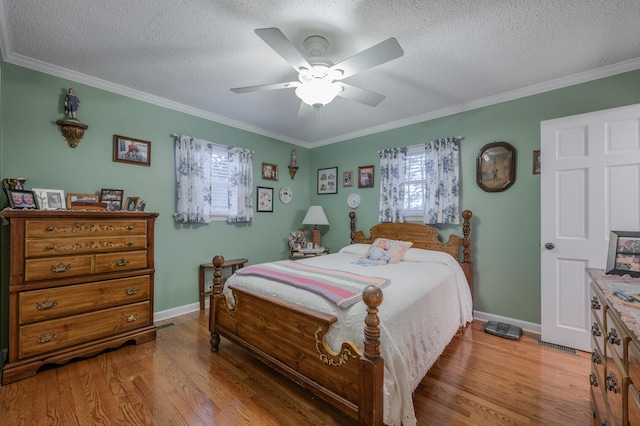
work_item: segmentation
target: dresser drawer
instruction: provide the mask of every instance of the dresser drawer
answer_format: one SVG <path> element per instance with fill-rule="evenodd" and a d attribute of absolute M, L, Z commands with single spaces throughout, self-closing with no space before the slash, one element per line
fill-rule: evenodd
<path fill-rule="evenodd" d="M 73 238 L 92 236 L 136 235 L 147 235 L 147 225 L 145 220 L 138 220 L 134 219 L 126 220 L 87 220 L 81 219 L 77 220 L 61 219 L 27 219 L 25 222 L 25 234 L 26 238 L 60 238 L 64 237 Z"/>
<path fill-rule="evenodd" d="M 131 251 L 129 252 L 124 252 L 105 254 L 101 254 L 95 255 L 96 259 L 96 268 L 95 272 L 99 273 L 146 268 L 147 266 L 147 251 Z"/>
<path fill-rule="evenodd" d="M 606 376 L 604 381 L 605 393 L 610 411 L 610 416 L 614 425 L 623 425 L 623 419 L 626 418 L 626 400 L 629 382 L 629 378 L 624 369 L 623 364 L 619 358 L 616 351 L 612 346 L 610 342 L 606 342 L 607 353 Z"/>
<path fill-rule="evenodd" d="M 627 411 L 629 412 L 629 425 L 640 425 L 640 394 L 638 394 L 638 390 L 633 385 L 629 385 L 629 407 Z"/>
<path fill-rule="evenodd" d="M 47 279 L 56 279 L 83 275 L 92 273 L 94 269 L 94 260 L 93 255 L 84 255 L 82 256 L 73 256 L 57 257 L 41 259 L 31 259 L 25 260 L 25 281 L 33 281 Z"/>
<path fill-rule="evenodd" d="M 21 292 L 18 297 L 19 321 L 20 325 L 72 315 L 142 301 L 150 298 L 150 275 L 144 275 L 135 277 L 104 281 L 38 290 Z"/>
<path fill-rule="evenodd" d="M 616 352 L 621 361 L 626 365 L 627 359 L 627 351 L 626 351 L 630 338 L 617 319 L 612 314 L 610 310 L 607 310 L 605 315 L 606 321 L 606 327 L 605 338 L 610 345 Z"/>
<path fill-rule="evenodd" d="M 133 236 L 93 237 L 88 237 L 71 239 L 67 238 L 51 238 L 29 239 L 25 240 L 25 258 L 61 255 L 82 254 L 129 250 L 142 250 L 146 248 L 147 240 L 146 236 L 131 235 Z"/>
<path fill-rule="evenodd" d="M 23 358 L 46 353 L 116 334 L 137 329 L 151 324 L 149 316 L 150 302 L 146 301 L 139 303 L 97 311 L 89 313 L 20 326 L 18 330 L 19 351 L 19 357 Z"/>

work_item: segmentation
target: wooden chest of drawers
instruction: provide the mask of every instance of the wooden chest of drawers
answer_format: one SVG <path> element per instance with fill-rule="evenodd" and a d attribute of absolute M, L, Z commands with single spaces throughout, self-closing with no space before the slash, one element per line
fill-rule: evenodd
<path fill-rule="evenodd" d="M 595 269 L 587 269 L 590 280 L 590 295 L 592 346 L 592 358 L 590 378 L 591 388 L 591 403 L 598 425 L 640 425 L 640 346 L 637 335 L 621 320 L 622 316 L 628 321 L 634 321 L 629 312 L 624 309 L 625 305 L 614 296 L 610 296 L 611 292 L 609 288 L 602 285 L 607 279 L 603 271 Z M 637 286 L 640 290 L 640 279 Z M 616 307 L 622 307 L 622 312 Z M 621 277 L 612 277 L 613 280 Z"/>
<path fill-rule="evenodd" d="M 129 341 L 141 343 L 155 339 L 156 331 L 153 321 L 154 254 L 154 227 L 157 213 L 89 211 L 46 211 L 4 210 L 3 215 L 9 222 L 10 257 L 9 266 L 9 339 L 8 358 L 3 370 L 2 383 L 6 384 L 35 374 L 41 366 L 52 363 L 61 364 L 74 358 L 94 355 L 108 348 L 115 348 Z"/>

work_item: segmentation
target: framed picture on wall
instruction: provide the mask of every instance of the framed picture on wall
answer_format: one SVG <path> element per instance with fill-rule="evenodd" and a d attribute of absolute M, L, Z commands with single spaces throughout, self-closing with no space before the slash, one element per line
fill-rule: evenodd
<path fill-rule="evenodd" d="M 477 183 L 480 188 L 487 192 L 499 192 L 504 191 L 514 184 L 516 176 L 516 155 L 515 148 L 511 145 L 505 142 L 493 142 L 482 147 L 477 157 Z"/>
<path fill-rule="evenodd" d="M 640 277 L 640 232 L 611 231 L 610 236 L 606 270 L 606 274 L 621 275 L 629 275 L 636 278 Z"/>
<path fill-rule="evenodd" d="M 257 212 L 273 212 L 273 188 L 263 187 L 257 186 Z"/>
<path fill-rule="evenodd" d="M 114 135 L 113 140 L 113 161 L 141 165 L 146 166 L 150 166 L 151 146 L 150 148 L 151 142 L 124 136 Z"/>
<path fill-rule="evenodd" d="M 317 184 L 317 194 L 337 194 L 337 183 L 338 167 L 332 167 L 328 168 L 318 169 Z"/>
<path fill-rule="evenodd" d="M 533 168 L 533 174 L 540 174 L 541 169 L 540 150 L 534 150 L 533 153 L 533 162 L 532 160 Z"/>
<path fill-rule="evenodd" d="M 274 164 L 264 163 L 262 163 L 262 178 L 266 180 L 272 180 L 277 181 L 278 179 L 278 166 Z"/>
<path fill-rule="evenodd" d="M 374 187 L 374 168 L 373 164 L 368 166 L 362 166 L 358 168 L 358 188 L 370 188 Z"/>
<path fill-rule="evenodd" d="M 352 187 L 353 185 L 353 171 L 345 171 L 347 172 L 343 172 L 343 187 Z"/>

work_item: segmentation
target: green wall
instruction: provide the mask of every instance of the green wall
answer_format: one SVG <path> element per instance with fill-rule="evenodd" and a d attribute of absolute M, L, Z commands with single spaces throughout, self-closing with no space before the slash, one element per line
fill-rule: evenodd
<path fill-rule="evenodd" d="M 124 189 L 125 196 L 139 196 L 147 201 L 147 210 L 160 213 L 156 229 L 156 313 L 198 302 L 198 264 L 210 261 L 214 254 L 223 253 L 227 258 L 246 257 L 253 263 L 285 258 L 287 232 L 298 228 L 309 204 L 319 204 L 324 207 L 331 225 L 323 230 L 323 243 L 334 251 L 349 243 L 347 195 L 352 192 L 359 192 L 363 201 L 356 211 L 358 228 L 367 229 L 377 222 L 378 198 L 378 150 L 392 146 L 411 145 L 442 137 L 462 135 L 462 208 L 473 210 L 472 237 L 475 248 L 471 258 L 475 263 L 474 304 L 477 311 L 533 323 L 540 323 L 540 175 L 532 175 L 532 151 L 539 148 L 539 127 L 543 120 L 636 103 L 640 103 L 640 70 L 466 112 L 310 150 L 217 123 L 5 63 L 0 63 L 0 125 L 0 177 L 27 176 L 27 187 L 62 189 L 66 192 L 97 193 L 103 188 Z M 182 133 L 224 144 L 254 149 L 254 185 L 274 187 L 274 193 L 287 184 L 295 194 L 290 204 L 284 205 L 276 199 L 273 213 L 256 213 L 254 222 L 248 225 L 230 225 L 224 222 L 189 226 L 175 224 L 173 218 L 175 194 L 172 133 Z M 480 147 L 495 141 L 506 141 L 517 149 L 517 177 L 514 185 L 503 193 L 485 193 L 475 185 L 475 160 Z M 337 165 L 339 174 L 365 165 L 376 165 L 376 185 L 373 189 L 338 188 L 338 194 L 316 195 L 316 170 Z M 55 122 L 62 117 L 62 99 L 67 87 L 73 87 L 81 101 L 78 118 L 90 126 L 80 144 L 75 150 L 68 146 Z M 151 167 L 112 162 L 112 139 L 115 134 L 151 141 Z M 278 183 L 260 179 L 261 162 L 276 164 L 280 167 Z M 300 169 L 294 180 L 289 178 L 286 167 L 296 147 Z M 445 234 L 460 231 L 455 227 L 443 227 Z"/>

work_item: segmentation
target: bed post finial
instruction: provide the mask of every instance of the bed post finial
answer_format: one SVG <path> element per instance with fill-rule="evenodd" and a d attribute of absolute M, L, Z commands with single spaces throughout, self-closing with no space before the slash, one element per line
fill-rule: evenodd
<path fill-rule="evenodd" d="M 351 212 L 349 213 L 350 223 L 350 234 L 351 244 L 352 244 L 356 243 L 355 236 L 355 216 L 356 216 L 355 212 Z"/>
<path fill-rule="evenodd" d="M 470 234 L 470 219 L 474 214 L 469 210 L 465 210 L 462 212 L 463 222 L 463 262 L 468 263 L 470 262 L 470 256 L 471 252 L 470 247 L 471 243 Z"/>
<path fill-rule="evenodd" d="M 378 308 L 383 300 L 383 292 L 378 286 L 369 285 L 364 290 L 362 296 L 364 302 L 367 307 L 367 314 L 365 319 L 364 336 L 364 348 L 363 355 L 360 359 L 360 393 L 358 419 L 358 425 L 383 425 L 383 397 L 384 369 L 384 360 L 380 355 L 380 320 L 378 314 Z"/>
<path fill-rule="evenodd" d="M 219 348 L 220 340 L 219 334 L 215 332 L 215 323 L 218 298 L 222 293 L 222 266 L 224 263 L 224 257 L 221 255 L 215 255 L 212 260 L 214 268 L 212 292 L 210 296 L 210 313 L 209 322 L 210 340 L 211 352 L 217 352 Z"/>

